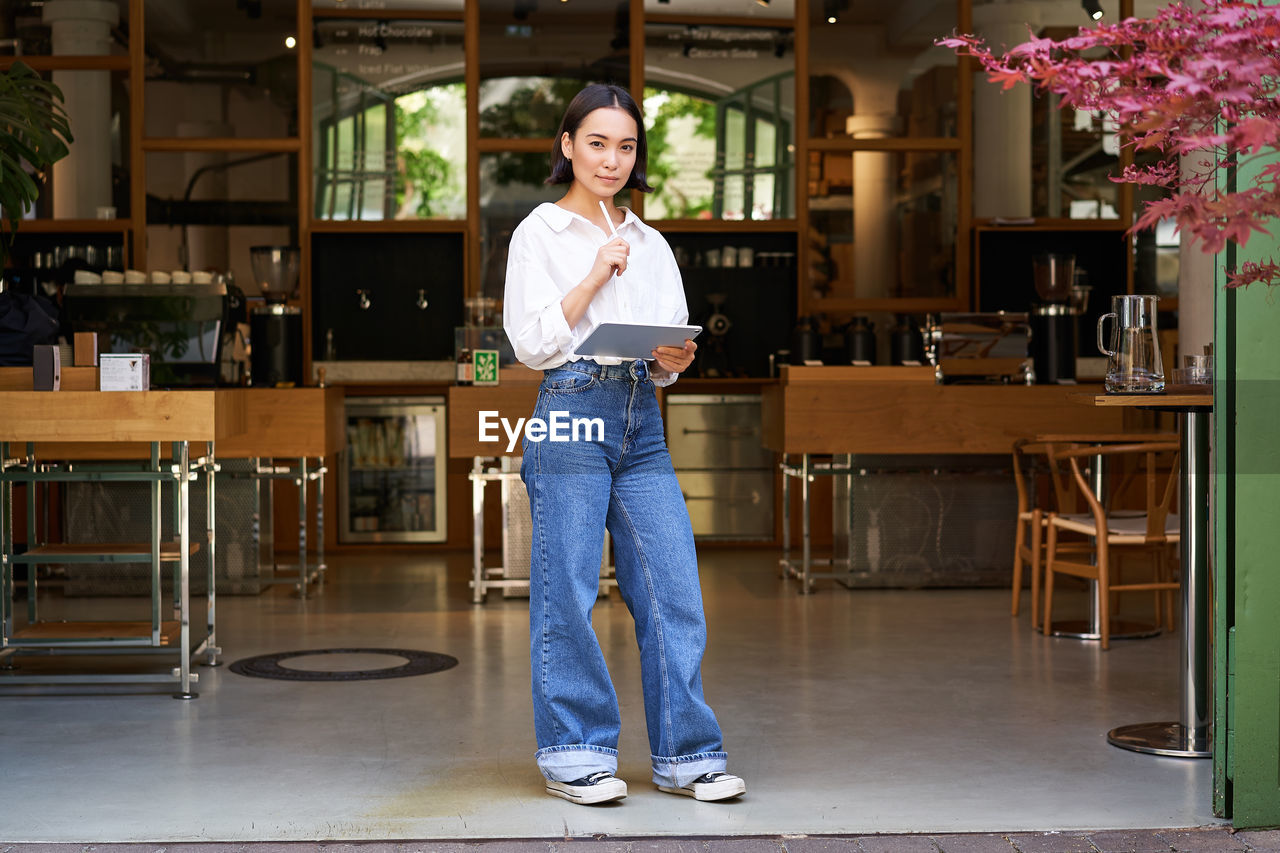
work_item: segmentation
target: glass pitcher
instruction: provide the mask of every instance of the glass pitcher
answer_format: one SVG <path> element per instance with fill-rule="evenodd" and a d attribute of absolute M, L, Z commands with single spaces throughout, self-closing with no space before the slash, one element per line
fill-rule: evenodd
<path fill-rule="evenodd" d="M 1109 357 L 1104 385 L 1107 393 L 1158 393 L 1164 390 L 1165 382 L 1157 332 L 1156 303 L 1159 297 L 1154 295 L 1121 295 L 1112 297 L 1112 311 L 1099 317 L 1097 328 L 1097 342 L 1100 351 Z M 1108 317 L 1116 320 L 1110 336 L 1110 348 L 1104 345 L 1104 324 Z"/>

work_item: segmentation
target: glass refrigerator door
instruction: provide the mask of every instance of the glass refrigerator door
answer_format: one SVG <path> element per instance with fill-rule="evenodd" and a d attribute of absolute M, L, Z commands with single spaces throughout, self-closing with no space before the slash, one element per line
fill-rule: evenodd
<path fill-rule="evenodd" d="M 440 542 L 447 538 L 445 480 L 444 405 L 396 400 L 382 403 L 370 401 L 348 401 L 346 413 L 347 447 L 342 472 L 344 481 L 340 492 L 342 521 L 341 542 Z"/>

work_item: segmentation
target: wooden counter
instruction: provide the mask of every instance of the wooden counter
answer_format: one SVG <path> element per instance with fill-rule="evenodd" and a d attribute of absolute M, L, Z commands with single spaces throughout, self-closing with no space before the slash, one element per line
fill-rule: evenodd
<path fill-rule="evenodd" d="M 1081 406 L 1070 398 L 1089 387 L 1077 385 L 937 385 L 917 368 L 891 368 L 783 367 L 781 383 L 763 389 L 762 410 L 764 447 L 785 454 L 1007 454 L 1017 438 L 1043 433 L 1123 432 L 1123 410 Z M 905 371 L 899 379 L 892 371 Z"/>
<path fill-rule="evenodd" d="M 45 392 L 25 391 L 0 391 L 0 441 L 25 442 L 36 440 L 61 443 L 102 442 L 111 444 L 140 442 L 217 441 L 244 433 L 246 426 L 246 411 L 240 390 L 219 390 L 147 391 L 133 392 L 68 391 Z M 147 449 L 138 456 L 150 455 Z"/>
<path fill-rule="evenodd" d="M 90 390 L 63 390 L 55 392 L 0 391 L 0 440 L 23 441 L 37 440 L 37 456 L 67 460 L 112 460 L 148 458 L 151 440 L 172 441 L 179 436 L 192 442 L 192 455 L 205 454 L 204 442 L 213 438 L 218 458 L 326 458 L 341 449 L 345 443 L 342 388 L 322 388 L 241 388 L 130 392 L 101 392 Z M 105 415 L 101 420 L 70 415 L 81 412 Z M 199 428 L 214 418 L 212 432 Z M 29 368 L 24 386 L 30 387 Z"/>

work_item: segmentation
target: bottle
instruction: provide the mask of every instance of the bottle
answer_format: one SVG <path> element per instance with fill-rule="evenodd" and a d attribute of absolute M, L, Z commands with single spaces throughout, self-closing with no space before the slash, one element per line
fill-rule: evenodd
<path fill-rule="evenodd" d="M 464 347 L 459 352 L 458 359 L 456 365 L 456 384 L 461 385 L 472 385 L 472 373 L 473 369 L 471 351 L 469 347 Z"/>

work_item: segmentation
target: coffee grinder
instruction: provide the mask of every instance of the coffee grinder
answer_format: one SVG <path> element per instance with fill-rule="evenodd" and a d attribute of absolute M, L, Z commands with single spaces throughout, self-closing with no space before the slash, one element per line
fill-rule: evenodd
<path fill-rule="evenodd" d="M 1078 317 L 1086 311 L 1089 288 L 1076 285 L 1075 255 L 1057 253 L 1041 253 L 1033 256 L 1032 261 L 1035 291 L 1040 300 L 1032 303 L 1030 312 L 1031 352 L 1037 384 L 1074 383 L 1076 376 L 1076 358 L 1078 350 Z"/>
<path fill-rule="evenodd" d="M 251 384 L 260 387 L 293 387 L 303 385 L 303 331 L 301 310 L 285 303 L 297 296 L 300 255 L 299 248 L 290 246 L 254 246 L 249 249 L 253 276 L 267 304 L 252 309 L 250 316 L 250 356 Z"/>

